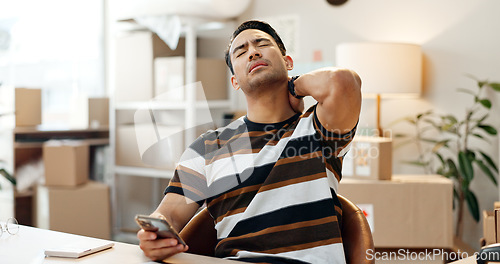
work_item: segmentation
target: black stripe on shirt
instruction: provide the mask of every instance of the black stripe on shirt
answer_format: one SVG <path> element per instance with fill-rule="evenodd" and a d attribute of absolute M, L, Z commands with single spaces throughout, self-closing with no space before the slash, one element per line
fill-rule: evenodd
<path fill-rule="evenodd" d="M 336 215 L 336 214 L 332 200 L 330 198 L 322 200 L 291 206 L 267 213 L 249 218 L 250 219 L 241 220 L 233 229 L 227 237 L 234 237 L 256 232 L 274 226 L 285 225 L 300 222 L 314 220 Z M 268 224 L 273 223 L 273 226 Z M 271 203 L 273 201 L 267 201 Z"/>

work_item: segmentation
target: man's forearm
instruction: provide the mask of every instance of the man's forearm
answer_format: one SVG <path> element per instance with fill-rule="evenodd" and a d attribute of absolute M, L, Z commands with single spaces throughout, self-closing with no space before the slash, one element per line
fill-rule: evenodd
<path fill-rule="evenodd" d="M 361 81 L 358 75 L 350 70 L 330 67 L 328 68 L 322 68 L 300 76 L 299 78 L 295 80 L 295 90 L 297 95 L 306 96 L 311 96 L 320 103 L 324 102 L 326 100 L 336 92 L 340 92 L 343 94 L 351 92 L 355 92 L 360 89 Z"/>
<path fill-rule="evenodd" d="M 179 232 L 194 215 L 199 207 L 199 205 L 195 202 L 187 202 L 187 198 L 183 196 L 172 193 L 168 193 L 163 199 L 158 207 L 151 215 L 153 216 L 166 218 L 167 221 L 171 223 L 174 228 Z"/>
<path fill-rule="evenodd" d="M 344 133 L 349 131 L 354 127 L 358 120 L 361 106 L 361 81 L 359 76 L 353 71 L 346 69 L 331 68 L 324 68 L 302 75 L 294 81 L 296 95 L 305 96 L 311 96 L 318 102 L 317 113 L 320 122 L 328 131 L 336 131 L 340 133 Z"/>

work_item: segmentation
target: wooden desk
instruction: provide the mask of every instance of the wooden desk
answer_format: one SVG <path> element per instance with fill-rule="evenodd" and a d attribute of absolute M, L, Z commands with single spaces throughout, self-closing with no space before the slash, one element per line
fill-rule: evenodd
<path fill-rule="evenodd" d="M 83 257 L 78 259 L 47 257 L 44 254 L 44 249 L 64 246 L 86 241 L 101 240 L 99 239 L 30 227 L 21 225 L 19 231 L 16 235 L 12 235 L 5 233 L 0 237 L 0 262 L 3 264 L 11 264 L 28 263 L 37 264 L 41 263 L 46 264 L 77 263 L 87 264 L 90 263 L 101 263 L 105 264 L 114 263 L 126 264 L 147 263 L 157 263 L 151 261 L 145 257 L 141 249 L 136 245 L 116 242 L 113 248 Z M 165 263 L 180 264 L 214 264 L 218 263 L 227 264 L 236 264 L 241 262 L 220 259 L 184 253 L 180 253 L 164 261 Z M 0 224 L 5 225 L 1 221 Z"/>

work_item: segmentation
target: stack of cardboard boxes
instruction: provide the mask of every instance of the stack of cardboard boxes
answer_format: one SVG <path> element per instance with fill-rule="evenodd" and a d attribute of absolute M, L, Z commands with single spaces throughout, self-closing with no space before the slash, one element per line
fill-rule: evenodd
<path fill-rule="evenodd" d="M 449 249 L 453 247 L 452 220 L 452 209 L 453 185 L 452 181 L 438 175 L 392 175 L 392 138 L 356 136 L 351 144 L 351 148 L 344 158 L 342 170 L 342 179 L 339 185 L 338 192 L 354 203 L 363 210 L 372 231 L 375 248 L 444 248 Z"/>
<path fill-rule="evenodd" d="M 45 169 L 45 185 L 37 187 L 37 225 L 42 228 L 105 239 L 110 239 L 111 235 L 110 220 L 110 202 L 109 185 L 89 180 L 89 146 L 83 141 L 48 141 L 43 144 L 43 158 Z"/>
<path fill-rule="evenodd" d="M 380 248 L 438 248 L 449 249 L 453 248 L 453 224 L 452 211 L 453 185 L 452 181 L 439 175 L 393 175 L 391 180 L 375 180 L 343 179 L 339 186 L 339 193 L 353 202 L 364 211 L 371 228 L 375 247 Z"/>

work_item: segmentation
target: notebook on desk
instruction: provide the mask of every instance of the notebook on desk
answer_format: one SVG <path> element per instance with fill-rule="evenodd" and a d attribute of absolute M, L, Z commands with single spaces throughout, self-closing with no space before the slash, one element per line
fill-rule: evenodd
<path fill-rule="evenodd" d="M 52 257 L 75 258 L 79 258 L 85 256 L 104 250 L 108 249 L 114 246 L 114 242 L 104 241 L 95 241 L 91 242 L 88 242 L 77 244 L 61 245 L 61 247 L 54 247 L 46 249 L 44 252 L 46 257 Z"/>

